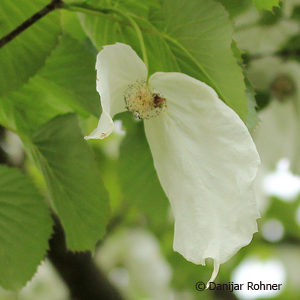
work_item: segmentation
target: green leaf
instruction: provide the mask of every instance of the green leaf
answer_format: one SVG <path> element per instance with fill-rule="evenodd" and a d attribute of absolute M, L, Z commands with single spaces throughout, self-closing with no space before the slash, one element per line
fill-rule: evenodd
<path fill-rule="evenodd" d="M 247 114 L 245 123 L 249 131 L 252 132 L 256 127 L 259 121 L 258 115 L 257 112 L 257 106 L 254 88 L 252 86 L 246 75 L 247 73 L 245 69 L 241 51 L 240 50 L 237 46 L 236 42 L 234 41 L 233 40 L 232 46 L 232 50 L 235 57 L 243 71 L 246 88 L 246 95 L 248 102 L 248 112 Z"/>
<path fill-rule="evenodd" d="M 164 193 L 159 182 L 155 169 L 154 169 L 152 156 L 144 134 L 143 123 L 141 122 L 136 126 L 132 126 L 129 131 L 127 127 L 127 134 L 120 147 L 119 172 L 124 197 L 127 203 L 135 206 L 146 216 L 147 220 L 152 227 L 157 229 L 166 224 L 167 222 L 167 211 L 169 206 L 169 202 Z"/>
<path fill-rule="evenodd" d="M 15 131 L 23 135 L 30 135 L 40 126 L 58 114 L 69 112 L 72 110 L 69 106 L 64 103 L 68 101 L 67 95 L 56 87 L 51 86 L 51 82 L 38 76 L 35 76 L 19 90 L 11 92 L 5 96 L 0 97 L 0 122 L 3 126 Z"/>
<path fill-rule="evenodd" d="M 34 159 L 40 167 L 46 180 L 54 207 L 63 225 L 66 235 L 67 245 L 69 249 L 78 251 L 83 250 L 90 250 L 94 248 L 96 242 L 104 235 L 109 213 L 108 195 L 103 185 L 100 172 L 97 166 L 92 152 L 87 144 L 84 140 L 79 127 L 76 116 L 72 114 L 66 114 L 68 115 L 58 116 L 48 122 L 39 129 L 33 137 L 31 149 Z"/>
<path fill-rule="evenodd" d="M 78 112 L 85 114 L 88 113 L 98 116 L 99 106 L 100 101 L 98 93 L 96 91 L 96 74 L 95 70 L 96 52 L 94 49 L 89 49 L 81 43 L 68 35 L 63 35 L 59 42 L 59 44 L 54 50 L 46 62 L 45 66 L 38 75 L 45 79 L 49 80 L 53 84 L 59 88 L 62 89 L 71 96 L 71 102 L 63 98 L 59 100 L 68 103 L 75 108 Z"/>
<path fill-rule="evenodd" d="M 236 17 L 245 11 L 252 5 L 251 0 L 242 0 L 244 1 L 238 0 L 216 0 L 219 2 L 225 7 L 229 14 L 231 18 L 235 18 Z"/>
<path fill-rule="evenodd" d="M 60 12 L 61 16 L 62 29 L 65 35 L 65 33 L 66 33 L 80 41 L 86 40 L 88 38 L 87 37 L 80 23 L 80 21 L 77 14 L 76 13 L 65 10 L 61 10 Z"/>
<path fill-rule="evenodd" d="M 270 12 L 273 8 L 274 7 L 279 7 L 280 0 L 253 0 L 253 2 L 259 11 L 260 10 L 270 10 Z"/>
<path fill-rule="evenodd" d="M 172 52 L 177 56 L 177 59 L 182 71 L 205 82 L 214 88 L 221 98 L 232 108 L 236 111 L 243 120 L 246 120 L 247 110 L 247 101 L 245 93 L 245 86 L 241 69 L 238 65 L 231 50 L 232 36 L 232 26 L 227 13 L 223 7 L 215 1 L 199 0 L 188 1 L 184 3 L 180 0 L 167 0 L 163 2 L 163 11 L 161 28 L 168 38 Z"/>
<path fill-rule="evenodd" d="M 0 50 L 0 63 L 1 67 L 0 84 L 0 95 L 3 95 L 10 91 L 20 87 L 43 66 L 46 58 L 51 52 L 56 45 L 58 37 L 60 33 L 60 22 L 58 12 L 53 12 L 40 20 L 2 48 Z M 38 0 L 34 1 L 20 0 L 16 1 L 6 0 L 2 0 L 0 8 L 0 37 L 5 35 L 15 28 L 32 15 L 49 3 L 49 0 Z"/>
<path fill-rule="evenodd" d="M 120 42 L 131 45 L 132 48 L 137 52 L 140 57 L 142 57 L 142 53 L 140 48 L 140 44 L 135 30 L 128 23 L 127 19 L 123 20 L 126 22 L 127 26 L 122 23 L 117 22 L 115 19 L 110 19 L 109 17 L 85 14 L 81 14 L 80 18 L 82 21 L 83 27 L 95 46 L 99 50 L 105 45 Z M 150 61 L 149 70 L 150 74 L 159 71 L 181 71 L 174 55 L 171 51 L 168 44 L 163 37 L 145 32 L 143 32 L 143 37 L 146 43 L 148 59 Z M 143 18 L 147 19 L 148 14 L 152 14 L 147 6 L 146 7 L 147 2 L 139 3 L 141 5 L 136 5 L 136 2 L 132 1 L 124 1 L 114 1 L 116 5 L 121 6 L 121 10 L 128 11 L 131 15 L 133 12 L 142 17 L 138 21 L 143 24 L 145 28 L 149 25 L 143 21 Z M 92 0 L 88 3 L 96 7 L 100 4 L 102 8 L 110 7 L 98 0 Z"/>
<path fill-rule="evenodd" d="M 272 11 L 266 10 L 265 10 L 260 13 L 260 17 L 257 23 L 259 24 L 257 25 L 268 26 L 273 26 L 280 23 L 282 21 L 283 15 L 283 10 L 279 7 L 274 7 Z"/>
<path fill-rule="evenodd" d="M 254 130 L 258 124 L 259 123 L 259 119 L 256 108 L 257 106 L 255 95 L 255 92 L 248 79 L 245 80 L 247 88 L 246 92 L 248 100 L 248 112 L 246 120 L 246 125 L 248 129 L 250 132 Z"/>
<path fill-rule="evenodd" d="M 81 43 L 67 35 L 61 37 L 58 45 L 48 58 L 43 68 L 24 85 L 23 87 L 4 96 L 0 97 L 0 123 L 4 126 L 23 134 L 28 135 L 32 134 L 37 128 L 58 114 L 75 111 L 83 116 L 88 116 L 91 114 L 98 115 L 99 107 L 99 96 L 96 91 L 95 58 L 95 53 L 89 50 Z"/>
<path fill-rule="evenodd" d="M 1 165 L 0 168 L 0 266 L 0 284 L 3 288 L 14 290 L 21 288 L 32 277 L 35 272 L 37 267 L 43 258 L 48 247 L 48 240 L 51 233 L 52 222 L 48 208 L 42 197 L 32 183 L 18 170 Z"/>
<path fill-rule="evenodd" d="M 221 98 L 239 114 L 242 119 L 246 120 L 247 110 L 247 101 L 245 93 L 245 86 L 241 69 L 238 65 L 231 51 L 232 29 L 228 14 L 221 4 L 211 0 L 191 0 L 184 3 L 180 0 L 165 0 L 159 8 L 150 6 L 147 18 L 139 15 L 135 17 L 122 1 L 113 1 L 113 5 L 118 7 L 125 14 L 133 16 L 139 25 L 145 40 L 149 61 L 150 74 L 157 71 L 180 71 L 207 83 L 215 89 Z M 106 20 L 109 16 L 94 16 L 86 15 L 82 17 L 83 27 L 98 49 L 105 44 L 110 44 L 118 41 L 129 44 L 141 55 L 140 47 L 135 32 L 126 18 L 117 23 L 119 17 L 116 13 L 111 20 Z M 101 4 L 102 2 L 92 1 Z"/>

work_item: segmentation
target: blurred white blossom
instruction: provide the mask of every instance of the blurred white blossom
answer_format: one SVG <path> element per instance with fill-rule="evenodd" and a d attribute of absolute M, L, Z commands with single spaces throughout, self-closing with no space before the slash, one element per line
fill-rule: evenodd
<path fill-rule="evenodd" d="M 46 260 L 39 266 L 37 272 L 34 276 L 19 293 L 8 292 L 0 289 L 0 299 L 3 300 L 54 300 L 70 300 L 69 290 L 50 262 Z"/>
<path fill-rule="evenodd" d="M 232 280 L 235 283 L 244 283 L 244 288 L 240 290 L 235 292 L 239 299 L 258 299 L 265 298 L 269 299 L 276 296 L 281 293 L 285 286 L 286 276 L 286 272 L 283 264 L 280 260 L 271 258 L 266 260 L 259 259 L 258 257 L 248 257 L 233 271 Z M 263 284 L 264 283 L 277 284 L 282 284 L 281 289 L 279 290 L 252 290 L 246 288 L 248 282 L 259 283 L 261 280 Z"/>
<path fill-rule="evenodd" d="M 99 264 L 109 275 L 110 280 L 122 290 L 128 297 L 128 299 L 136 299 L 139 295 L 140 299 L 167 300 L 172 298 L 173 293 L 170 287 L 170 283 L 172 275 L 171 268 L 160 252 L 160 247 L 159 243 L 151 233 L 141 229 L 132 229 L 130 230 L 123 230 L 108 238 L 100 248 L 96 255 L 96 260 Z"/>
<path fill-rule="evenodd" d="M 299 159 L 300 141 L 299 131 L 300 129 L 300 63 L 293 61 L 284 61 L 275 57 L 268 57 L 266 58 L 258 59 L 251 62 L 248 72 L 248 76 L 255 89 L 271 93 L 271 102 L 268 107 L 263 110 L 259 115 L 261 120 L 254 133 L 254 139 L 263 165 L 270 170 L 274 170 L 277 163 L 281 158 L 286 157 L 291 161 L 291 169 L 298 174 L 300 174 L 300 157 Z"/>
<path fill-rule="evenodd" d="M 262 14 L 254 7 L 247 10 L 235 19 L 236 30 L 234 34 L 234 38 L 237 42 L 238 46 L 241 50 L 245 50 L 252 54 L 260 54 L 258 53 L 267 54 L 276 52 L 290 37 L 299 32 L 299 22 L 288 18 L 291 14 L 292 10 L 299 0 L 284 0 L 282 6 L 283 6 L 282 11 L 283 17 L 273 24 L 259 24 Z"/>

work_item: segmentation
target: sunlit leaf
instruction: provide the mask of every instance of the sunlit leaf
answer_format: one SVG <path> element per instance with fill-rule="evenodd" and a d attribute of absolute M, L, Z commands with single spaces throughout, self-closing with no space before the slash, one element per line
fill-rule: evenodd
<path fill-rule="evenodd" d="M 50 213 L 44 200 L 35 187 L 19 170 L 2 166 L 0 166 L 0 260 L 0 285 L 5 288 L 14 290 L 22 287 L 34 274 L 39 264 L 43 258 L 48 247 L 48 240 L 50 236 L 52 223 Z"/>
<path fill-rule="evenodd" d="M 73 111 L 78 113 L 83 116 L 88 116 L 91 114 L 98 115 L 99 107 L 99 96 L 96 91 L 95 58 L 96 54 L 87 48 L 77 40 L 67 35 L 63 35 L 59 40 L 58 44 L 46 61 L 42 69 L 38 72 L 21 88 L 0 97 L 0 123 L 4 126 L 21 133 L 29 135 L 37 129 L 41 125 L 55 116 L 64 113 Z"/>
<path fill-rule="evenodd" d="M 108 219 L 109 211 L 108 196 L 101 179 L 101 174 L 94 159 L 92 151 L 84 140 L 77 122 L 76 116 L 72 114 L 59 116 L 51 120 L 39 129 L 33 137 L 33 143 L 31 150 L 34 158 L 40 167 L 46 180 L 55 209 L 61 221 L 65 231 L 68 248 L 72 250 L 92 250 L 99 239 L 103 236 Z"/>
<path fill-rule="evenodd" d="M 55 116 L 64 113 L 72 111 L 69 105 L 64 104 L 70 99 L 61 90 L 54 86 L 54 88 L 49 81 L 35 75 L 29 82 L 24 85 L 21 89 L 11 92 L 5 96 L 0 96 L 0 123 L 4 126 L 19 133 L 29 135 L 35 131 L 40 126 Z"/>
<path fill-rule="evenodd" d="M 274 6 L 275 7 L 278 7 L 280 2 L 280 0 L 253 0 L 253 2 L 257 8 L 257 9 L 262 10 L 272 10 Z"/>
<path fill-rule="evenodd" d="M 153 165 L 153 161 L 149 147 L 146 140 L 142 123 L 141 121 L 137 126 L 131 127 L 121 145 L 120 152 L 119 174 L 125 199 L 128 205 L 136 206 L 142 214 L 146 216 L 148 222 L 156 228 L 156 229 L 167 223 L 167 214 L 169 203 L 161 187 L 155 170 Z"/>
<path fill-rule="evenodd" d="M 93 52 L 94 49 L 89 49 L 75 39 L 65 34 L 59 41 L 59 45 L 54 50 L 46 62 L 45 66 L 38 75 L 48 80 L 58 88 L 63 90 L 72 98 L 71 102 L 63 97 L 59 101 L 67 103 L 76 110 L 82 113 L 89 113 L 98 116 L 99 100 L 99 96 L 96 90 L 96 74 L 95 70 L 96 52 Z"/>
<path fill-rule="evenodd" d="M 236 62 L 231 50 L 232 34 L 232 26 L 227 13 L 221 4 L 211 0 L 194 0 L 186 2 L 179 0 L 165 0 L 160 7 L 150 5 L 147 18 L 139 15 L 135 17 L 144 37 L 149 58 L 150 73 L 157 71 L 179 71 L 186 73 L 203 81 L 214 88 L 223 100 L 237 112 L 245 121 L 248 109 L 242 72 Z M 82 20 L 84 28 L 98 49 L 104 45 L 119 42 L 129 43 L 141 56 L 139 42 L 137 36 L 129 21 L 125 18 L 118 23 L 115 19 L 111 19 L 99 16 L 83 15 Z M 124 14 L 132 14 L 123 2 L 113 1 L 114 5 L 119 5 Z M 103 3 L 95 0 L 91 2 L 99 5 Z M 120 15 L 115 14 L 114 18 L 120 19 Z"/>
<path fill-rule="evenodd" d="M 0 96 L 10 91 L 20 87 L 43 66 L 46 59 L 56 45 L 60 31 L 60 21 L 58 12 L 53 12 L 42 19 L 18 36 L 13 40 L 0 49 L 0 63 L 1 67 L 0 80 Z M 47 0 L 37 0 L 33 1 L 21 0 L 16 1 L 6 0 L 2 0 L 0 8 L 0 37 L 4 36 L 50 2 Z"/>

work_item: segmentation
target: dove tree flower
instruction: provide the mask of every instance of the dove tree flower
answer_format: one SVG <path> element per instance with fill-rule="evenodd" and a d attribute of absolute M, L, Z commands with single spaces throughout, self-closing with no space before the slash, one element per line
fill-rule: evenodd
<path fill-rule="evenodd" d="M 112 275 L 112 279 L 119 288 L 127 295 L 129 299 L 138 299 L 142 293 L 145 299 L 173 299 L 173 291 L 170 287 L 172 271 L 170 266 L 161 252 L 159 242 L 150 232 L 139 228 L 137 229 L 122 229 L 108 237 L 97 252 L 95 259 L 104 271 Z M 119 268 L 120 264 L 128 271 L 130 280 L 128 282 L 120 281 L 120 274 L 125 275 L 124 270 Z"/>
<path fill-rule="evenodd" d="M 260 24 L 261 14 L 256 8 L 249 9 L 235 19 L 236 31 L 234 34 L 234 38 L 236 41 L 239 48 L 247 51 L 252 54 L 256 54 L 261 53 L 265 55 L 267 54 L 276 52 L 289 38 L 298 33 L 299 29 L 298 22 L 289 18 L 294 4 L 287 0 L 283 2 L 283 8 L 282 12 L 284 17 L 274 24 Z"/>
<path fill-rule="evenodd" d="M 260 116 L 261 121 L 254 133 L 254 139 L 263 164 L 266 169 L 274 170 L 279 160 L 285 157 L 291 161 L 291 169 L 298 174 L 300 174 L 300 164 L 299 155 L 300 143 L 299 134 L 300 124 L 299 120 L 300 108 L 300 94 L 299 90 L 300 84 L 300 64 L 296 61 L 285 61 L 276 57 L 264 57 L 251 62 L 248 72 L 248 77 L 255 89 L 264 92 L 270 93 L 271 97 L 271 103 L 261 111 Z"/>
<path fill-rule="evenodd" d="M 219 99 L 215 91 L 206 84 L 185 74 L 171 72 L 167 73 L 159 72 L 148 77 L 146 66 L 130 46 L 118 42 L 117 44 L 104 46 L 97 56 L 96 68 L 97 72 L 97 89 L 101 98 L 102 113 L 97 128 L 85 139 L 103 139 L 112 132 L 114 125 L 112 119 L 115 114 L 128 110 L 138 118 L 143 119 L 146 136 L 152 153 L 155 168 L 162 186 L 170 202 L 175 220 L 175 228 L 173 248 L 192 263 L 205 265 L 205 258 L 212 258 L 214 262 L 214 271 L 210 280 L 214 280 L 220 264 L 226 261 L 242 247 L 248 244 L 257 230 L 256 220 L 259 216 L 253 188 L 253 183 L 260 161 L 256 148 L 244 123 L 234 111 Z"/>

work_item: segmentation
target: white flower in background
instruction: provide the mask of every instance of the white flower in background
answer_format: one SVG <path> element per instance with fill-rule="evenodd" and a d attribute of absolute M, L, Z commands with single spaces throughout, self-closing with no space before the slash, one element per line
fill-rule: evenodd
<path fill-rule="evenodd" d="M 32 279 L 21 290 L 17 292 L 13 292 L 4 290 L 0 287 L 0 300 L 40 300 L 69 300 L 70 298 L 69 292 L 68 288 L 55 269 L 49 261 L 45 260 L 38 268 L 36 273 Z"/>
<path fill-rule="evenodd" d="M 291 60 L 289 61 L 283 60 L 275 56 L 268 56 L 270 57 L 261 58 L 253 60 L 249 66 L 248 75 L 251 82 L 256 89 L 263 90 L 270 90 L 273 97 L 280 100 L 289 99 L 299 99 L 299 91 L 298 87 L 300 86 L 300 64 L 296 61 Z"/>
<path fill-rule="evenodd" d="M 276 171 L 269 174 L 264 178 L 263 183 L 264 189 L 266 194 L 270 196 L 275 196 L 279 198 L 284 201 L 295 201 L 300 192 L 300 177 L 293 175 L 290 171 L 290 163 L 288 159 L 283 158 L 278 162 L 277 166 Z"/>
<path fill-rule="evenodd" d="M 4 141 L 0 142 L 0 146 L 6 153 L 10 162 L 15 166 L 20 166 L 22 163 L 24 159 L 24 151 L 22 142 L 18 135 L 17 135 L 11 131 L 7 130 L 6 129 L 5 134 Z"/>
<path fill-rule="evenodd" d="M 283 11 L 283 16 L 277 23 L 268 25 L 261 25 L 258 23 L 262 13 L 255 8 L 249 9 L 244 13 L 238 16 L 235 20 L 235 25 L 236 29 L 234 35 L 234 39 L 236 40 L 237 44 L 240 49 L 248 51 L 252 54 L 257 54 L 261 53 L 264 54 L 273 53 L 279 49 L 290 37 L 299 32 L 299 23 L 284 16 L 288 14 L 287 10 L 291 10 L 292 4 L 284 4 Z M 285 10 L 285 5 L 289 7 Z M 283 1 L 287 3 L 292 1 Z"/>
<path fill-rule="evenodd" d="M 261 122 L 254 133 L 254 139 L 259 152 L 263 165 L 270 170 L 274 170 L 279 160 L 284 157 L 288 158 L 291 162 L 291 169 L 300 175 L 300 161 L 299 157 L 300 143 L 299 133 L 300 127 L 299 115 L 300 113 L 300 64 L 295 61 L 284 61 L 275 57 L 268 57 L 266 58 L 258 59 L 251 62 L 248 72 L 248 77 L 256 90 L 267 92 L 271 94 L 272 100 L 269 106 L 260 113 Z"/>
<path fill-rule="evenodd" d="M 260 213 L 261 216 L 263 216 L 265 212 L 266 212 L 270 205 L 270 199 L 266 194 L 263 183 L 263 181 L 265 177 L 269 172 L 269 170 L 265 168 L 266 167 L 262 164 L 261 164 L 258 170 L 258 172 L 255 180 L 254 187 L 256 198 L 258 209 Z"/>
<path fill-rule="evenodd" d="M 300 0 L 286 0 L 282 2 L 283 8 L 283 15 L 287 18 L 291 17 L 292 14 L 294 9 L 296 6 L 300 6 Z"/>
<path fill-rule="evenodd" d="M 180 253 L 188 260 L 196 264 L 205 264 L 205 258 L 214 259 L 214 270 L 211 280 L 215 278 L 220 264 L 226 261 L 242 247 L 248 244 L 257 228 L 256 220 L 259 216 L 253 190 L 253 183 L 259 163 L 259 157 L 251 137 L 245 125 L 236 113 L 219 99 L 214 90 L 204 83 L 182 73 L 156 73 L 147 78 L 147 67 L 129 45 L 118 43 L 104 47 L 97 57 L 97 90 L 101 97 L 102 112 L 98 126 L 86 139 L 98 138 L 103 139 L 111 133 L 114 125 L 111 117 L 128 109 L 144 121 L 146 135 L 152 154 L 156 170 L 163 189 L 170 201 L 175 220 L 174 250 Z"/>
<path fill-rule="evenodd" d="M 128 299 L 150 299 L 161 300 L 174 299 L 172 296 L 173 292 L 171 286 L 172 271 L 170 266 L 161 253 L 159 242 L 151 233 L 143 229 L 131 229 L 127 230 L 122 230 L 110 236 L 101 246 L 96 255 L 96 261 L 108 274 L 109 279 L 126 295 Z"/>
<path fill-rule="evenodd" d="M 259 114 L 261 122 L 254 132 L 253 136 L 263 164 L 268 170 L 275 170 L 277 163 L 281 158 L 286 157 L 293 161 L 297 153 L 297 131 L 298 129 L 297 120 L 295 116 L 295 111 L 292 103 L 282 103 L 274 100 L 269 106 Z"/>
<path fill-rule="evenodd" d="M 249 257 L 242 261 L 238 267 L 234 271 L 232 277 L 232 281 L 235 283 L 244 284 L 243 289 L 234 292 L 238 297 L 240 299 L 260 299 L 264 298 L 271 299 L 280 294 L 284 290 L 285 286 L 286 279 L 287 273 L 283 264 L 282 261 L 271 257 L 267 259 L 262 260 L 261 258 L 253 256 L 254 257 Z M 260 280 L 264 285 L 265 283 L 272 284 L 282 284 L 281 288 L 277 290 L 268 290 L 263 288 L 256 290 L 247 289 L 248 282 L 253 282 L 251 283 L 260 285 Z"/>

